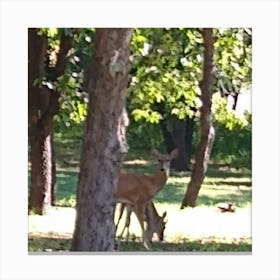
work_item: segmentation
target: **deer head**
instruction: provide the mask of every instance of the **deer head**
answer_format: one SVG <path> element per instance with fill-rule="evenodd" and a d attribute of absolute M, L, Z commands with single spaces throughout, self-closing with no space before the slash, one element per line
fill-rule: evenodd
<path fill-rule="evenodd" d="M 166 175 L 169 176 L 169 172 L 171 160 L 177 157 L 178 155 L 178 149 L 174 149 L 169 155 L 162 154 L 157 151 L 158 150 L 153 149 L 151 152 L 151 155 L 158 161 L 159 167 L 161 171 L 165 172 Z"/>

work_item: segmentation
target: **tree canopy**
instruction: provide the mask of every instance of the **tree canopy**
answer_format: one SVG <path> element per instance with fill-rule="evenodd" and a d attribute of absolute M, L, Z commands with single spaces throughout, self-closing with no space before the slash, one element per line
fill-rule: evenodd
<path fill-rule="evenodd" d="M 188 117 L 198 116 L 199 98 L 200 93 L 199 84 L 202 74 L 203 51 L 201 29 L 195 28 L 134 28 L 131 43 L 131 66 L 128 100 L 128 109 L 133 121 L 137 122 L 139 125 L 144 123 L 157 124 L 163 119 L 169 119 L 171 115 L 184 119 Z M 226 94 L 238 94 L 251 87 L 252 34 L 250 28 L 221 28 L 214 30 L 215 40 L 215 92 L 223 94 L 216 94 L 213 98 L 213 105 L 214 121 L 225 124 L 230 129 L 236 126 L 245 126 L 247 123 L 244 117 L 233 112 L 227 105 L 227 101 L 222 97 Z M 58 124 L 66 126 L 83 122 L 86 115 L 86 108 L 88 100 L 87 77 L 90 67 L 89 62 L 92 55 L 91 43 L 96 30 L 92 28 L 82 28 L 78 30 L 73 42 L 73 47 L 71 51 L 71 57 L 64 75 L 59 78 L 57 87 L 62 93 L 60 100 L 61 106 L 61 113 L 56 117 Z M 46 28 L 42 30 L 48 37 L 50 47 L 49 52 L 49 59 L 55 61 L 59 42 L 59 32 L 74 32 L 70 29 Z M 50 72 L 46 82 L 50 82 L 51 78 Z"/>

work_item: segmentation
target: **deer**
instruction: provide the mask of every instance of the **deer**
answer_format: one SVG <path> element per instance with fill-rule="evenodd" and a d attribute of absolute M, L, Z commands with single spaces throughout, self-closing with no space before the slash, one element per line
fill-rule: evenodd
<path fill-rule="evenodd" d="M 164 235 L 164 231 L 166 226 L 167 220 L 165 220 L 167 214 L 166 210 L 161 217 L 157 211 L 153 202 L 152 201 L 147 204 L 145 211 L 145 221 L 147 224 L 147 230 L 146 230 L 148 242 L 152 242 L 152 240 L 154 233 L 157 235 L 158 241 L 163 241 Z M 123 214 L 125 207 L 127 211 L 126 217 L 125 224 L 122 231 L 118 237 L 121 239 L 123 235 L 126 229 L 127 229 L 126 241 L 128 241 L 129 235 L 130 218 L 133 210 L 134 212 L 135 210 L 132 205 L 128 204 L 120 203 L 119 215 L 118 220 L 116 226 L 116 231 L 117 233 L 118 226 Z"/>
<path fill-rule="evenodd" d="M 154 149 L 151 154 L 158 162 L 159 166 L 159 170 L 153 175 L 148 176 L 144 174 L 128 173 L 121 173 L 119 174 L 117 190 L 116 195 L 116 202 L 123 203 L 130 206 L 134 211 L 138 219 L 141 228 L 143 244 L 146 249 L 149 249 L 149 244 L 147 232 L 145 230 L 144 222 L 146 218 L 145 211 L 148 204 L 158 192 L 162 190 L 165 185 L 169 175 L 170 170 L 170 166 L 171 160 L 177 157 L 178 153 L 177 149 L 173 150 L 170 154 L 162 154 Z"/>

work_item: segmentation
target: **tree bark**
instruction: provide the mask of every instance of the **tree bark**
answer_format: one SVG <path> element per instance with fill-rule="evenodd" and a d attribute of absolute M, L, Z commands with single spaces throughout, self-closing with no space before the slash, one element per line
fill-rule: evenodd
<path fill-rule="evenodd" d="M 114 211 L 116 202 L 115 197 L 118 177 L 124 144 L 124 125 L 123 112 L 125 103 L 129 66 L 130 42 L 132 29 L 109 29 L 96 29 L 93 72 L 89 82 L 89 103 L 88 112 L 84 134 L 80 168 L 78 186 L 77 190 L 76 221 L 72 244 L 72 251 L 113 251 L 114 247 L 115 226 L 114 223 Z"/>
<path fill-rule="evenodd" d="M 190 171 L 191 152 L 193 135 L 194 125 L 194 120 L 189 118 L 185 120 L 180 120 L 175 117 L 172 117 L 177 119 L 172 121 L 172 131 L 169 131 L 167 124 L 165 119 L 160 122 L 160 126 L 166 148 L 167 152 L 169 153 L 176 148 L 179 150 L 179 154 L 178 158 L 173 160 L 171 163 L 171 169 L 174 169 L 176 171 Z"/>
<path fill-rule="evenodd" d="M 211 115 L 212 95 L 213 73 L 213 63 L 214 43 L 214 39 L 212 35 L 212 28 L 205 28 L 202 32 L 203 39 L 204 45 L 204 54 L 203 77 L 202 81 L 200 85 L 201 89 L 201 96 L 202 106 L 200 110 L 200 130 L 201 136 L 196 155 L 194 167 L 192 172 L 191 179 L 181 206 L 181 209 L 187 206 L 195 207 L 196 203 L 197 197 L 207 171 L 208 163 L 212 148 L 215 136 L 215 131 L 212 122 Z"/>
<path fill-rule="evenodd" d="M 164 141 L 166 148 L 168 154 L 172 152 L 171 151 L 175 149 L 175 145 L 173 139 L 173 137 L 171 133 L 168 129 L 167 125 L 166 120 L 161 120 L 160 122 L 160 126 Z M 172 169 L 172 164 L 171 167 Z"/>
<path fill-rule="evenodd" d="M 29 109 L 28 114 L 29 118 L 28 122 L 29 128 L 30 154 L 31 170 L 31 183 L 29 201 L 29 210 L 33 211 L 37 214 L 44 215 L 50 205 L 51 176 L 50 161 L 50 139 L 43 133 L 44 129 L 41 120 L 42 115 L 47 105 L 48 94 L 42 94 L 44 90 L 37 85 L 35 85 L 35 81 L 43 78 L 45 74 L 44 64 L 45 60 L 45 55 L 47 48 L 47 38 L 44 36 L 38 36 L 38 29 L 31 28 L 28 32 L 28 54 L 29 58 L 28 77 L 28 101 Z"/>
<path fill-rule="evenodd" d="M 51 166 L 51 145 L 50 136 L 44 137 L 40 132 L 40 128 L 37 128 L 37 131 L 32 133 L 30 140 L 30 146 L 32 147 L 30 152 L 31 164 L 31 187 L 29 201 L 29 210 L 32 210 L 35 214 L 45 215 L 48 209 L 51 205 L 51 183 L 52 179 L 51 177 L 52 173 Z"/>
<path fill-rule="evenodd" d="M 50 141 L 51 157 L 51 206 L 55 206 L 56 204 L 56 156 L 55 152 L 54 137 L 54 133 L 52 132 L 50 137 Z"/>
<path fill-rule="evenodd" d="M 172 161 L 171 168 L 173 168 L 177 171 L 186 171 L 188 166 L 187 158 L 186 141 L 186 122 L 185 120 L 181 120 L 176 117 L 172 117 L 172 131 L 173 141 L 175 145 L 175 147 L 179 150 L 178 157 Z"/>
<path fill-rule="evenodd" d="M 191 169 L 191 163 L 192 147 L 193 135 L 194 129 L 194 125 L 195 123 L 194 118 L 189 118 L 189 116 L 186 120 L 186 128 L 185 139 L 186 153 L 187 169 L 185 170 L 190 171 Z"/>
<path fill-rule="evenodd" d="M 39 35 L 37 28 L 30 28 L 28 31 L 28 117 L 28 129 L 30 148 L 31 174 L 31 182 L 28 208 L 37 214 L 44 215 L 49 207 L 54 203 L 54 190 L 55 178 L 51 178 L 55 170 L 53 169 L 52 162 L 55 161 L 52 146 L 51 135 L 54 124 L 53 117 L 58 113 L 59 107 L 58 99 L 60 94 L 57 91 L 42 84 L 42 81 L 47 75 L 46 55 L 47 56 L 48 41 L 46 35 Z M 64 73 L 68 59 L 68 52 L 72 45 L 73 38 L 62 34 L 60 43 L 60 47 L 56 65 L 50 72 L 49 81 L 55 81 L 58 77 Z"/>

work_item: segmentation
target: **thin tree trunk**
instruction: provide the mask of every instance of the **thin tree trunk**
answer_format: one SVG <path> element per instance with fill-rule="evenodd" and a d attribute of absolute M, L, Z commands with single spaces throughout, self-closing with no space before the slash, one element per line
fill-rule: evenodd
<path fill-rule="evenodd" d="M 194 167 L 192 172 L 191 179 L 181 206 L 181 209 L 187 206 L 195 207 L 196 203 L 197 197 L 207 171 L 208 163 L 212 148 L 215 136 L 215 131 L 213 126 L 211 116 L 212 92 L 213 74 L 212 76 L 213 64 L 214 42 L 211 28 L 205 28 L 202 32 L 204 44 L 204 54 L 203 77 L 201 84 L 201 94 L 202 106 L 200 110 L 200 128 L 201 136 L 196 155 Z"/>
<path fill-rule="evenodd" d="M 113 251 L 115 231 L 114 221 L 115 197 L 119 172 L 124 144 L 124 128 L 123 111 L 125 103 L 127 82 L 128 80 L 129 48 L 132 29 L 96 29 L 93 72 L 89 82 L 89 105 L 84 136 L 77 193 L 76 220 L 72 246 L 72 251 Z"/>
<path fill-rule="evenodd" d="M 56 156 L 55 151 L 54 138 L 54 134 L 53 131 L 50 137 L 52 139 L 50 140 L 51 158 L 51 194 L 51 205 L 54 206 L 56 205 Z"/>

